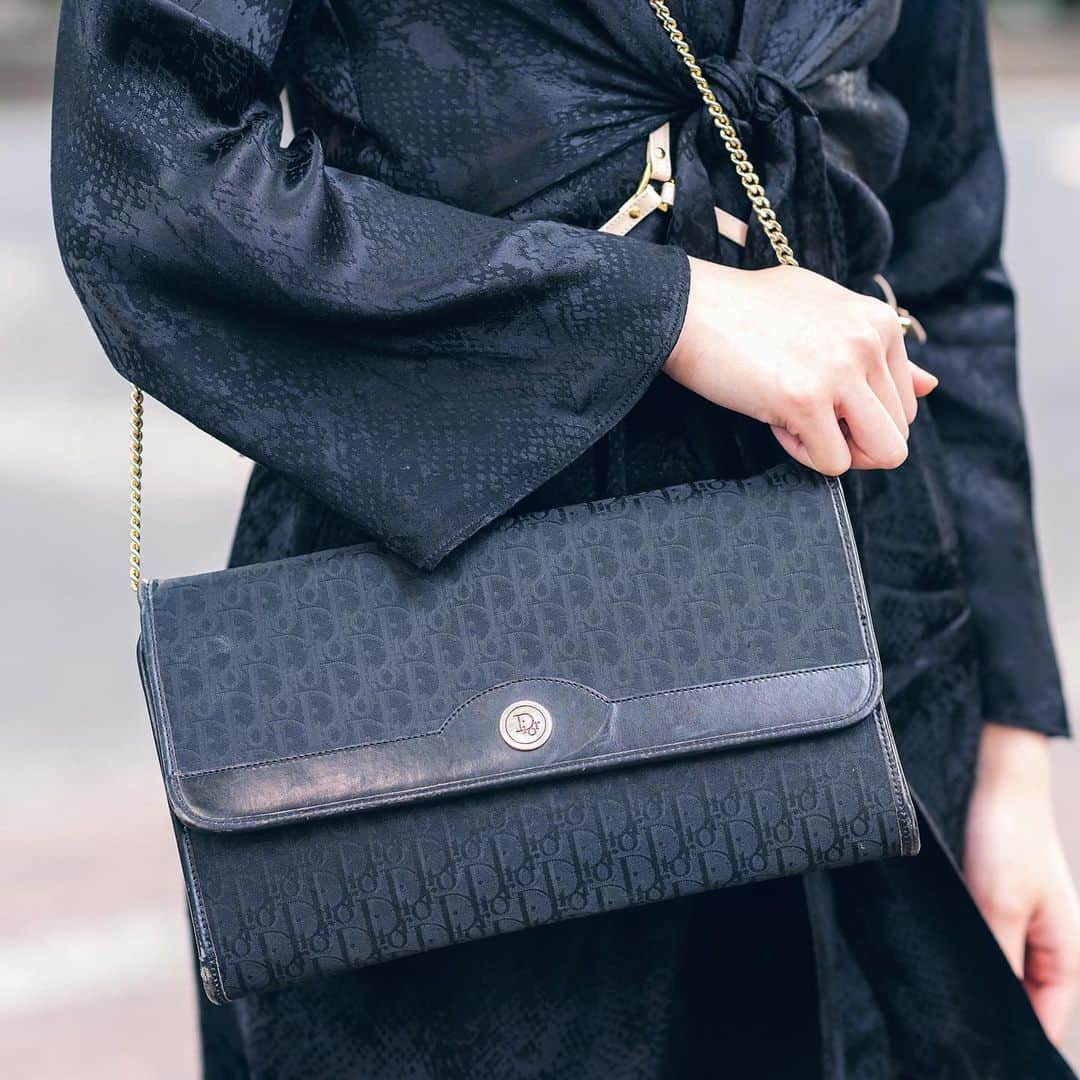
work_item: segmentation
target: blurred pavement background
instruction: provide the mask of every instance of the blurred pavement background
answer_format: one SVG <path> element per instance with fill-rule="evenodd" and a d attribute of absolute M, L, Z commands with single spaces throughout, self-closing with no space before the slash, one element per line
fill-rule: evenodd
<path fill-rule="evenodd" d="M 61 269 L 53 238 L 48 184 L 49 92 L 55 5 L 49 0 L 0 0 L 0 515 L 0 687 L 0 1074 L 13 1080 L 192 1080 L 197 1074 L 194 983 L 191 978 L 181 883 L 133 660 L 137 610 L 126 580 L 126 388 L 105 360 Z M 1080 236 L 1080 23 L 1060 18 L 1050 3 L 1022 3 L 994 8 L 1000 115 L 1013 181 L 1007 258 L 1021 295 L 1022 376 L 1036 470 L 1042 550 L 1058 644 L 1071 691 L 1074 718 L 1080 714 L 1080 562 L 1076 556 L 1080 371 L 1076 314 Z M 165 576 L 219 567 L 224 559 L 247 472 L 244 460 L 151 402 L 148 407 L 144 547 L 149 574 Z M 1060 812 L 1074 868 L 1080 869 L 1080 752 L 1073 744 L 1055 746 Z M 1080 1024 L 1068 1049 L 1080 1062 Z"/>

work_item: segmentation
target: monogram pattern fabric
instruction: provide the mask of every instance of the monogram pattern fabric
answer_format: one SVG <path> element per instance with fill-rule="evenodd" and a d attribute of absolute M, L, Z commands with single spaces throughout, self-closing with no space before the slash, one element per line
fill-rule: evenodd
<path fill-rule="evenodd" d="M 496 793 L 468 799 L 345 817 L 249 834 L 225 834 L 178 828 L 200 943 L 204 985 L 215 1001 L 282 986 L 313 975 L 336 973 L 472 940 L 560 921 L 821 868 L 831 869 L 917 850 L 914 820 L 882 709 L 853 727 L 788 746 L 782 756 L 761 747 Z"/>
<path fill-rule="evenodd" d="M 868 659 L 864 625 L 833 492 L 823 482 L 792 464 L 748 480 L 712 481 L 508 519 L 427 575 L 371 545 L 153 584 L 153 628 L 178 772 L 192 773 L 421 736 L 435 731 L 469 699 L 493 686 L 528 675 L 572 681 L 614 700 L 666 690 Z"/>

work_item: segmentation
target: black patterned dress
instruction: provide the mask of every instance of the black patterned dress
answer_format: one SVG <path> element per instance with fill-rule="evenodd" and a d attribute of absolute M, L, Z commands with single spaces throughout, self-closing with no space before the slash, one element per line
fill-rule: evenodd
<path fill-rule="evenodd" d="M 679 332 L 689 286 L 686 253 L 748 268 L 770 263 L 767 243 L 755 228 L 745 250 L 717 235 L 713 206 L 746 219 L 745 199 L 690 81 L 645 0 L 64 0 L 57 66 L 53 174 L 57 234 L 66 269 L 112 362 L 127 378 L 256 462 L 234 547 L 233 562 L 260 561 L 373 537 L 425 568 L 502 514 L 719 474 L 732 454 L 733 419 L 658 374 Z M 1035 558 L 1025 437 L 1016 391 L 1012 295 L 999 258 L 1004 190 L 980 5 L 971 0 L 685 0 L 672 4 L 721 100 L 735 119 L 803 265 L 864 291 L 882 270 L 930 333 L 915 357 L 942 380 L 912 431 L 910 460 L 896 472 L 853 475 L 849 483 L 886 671 L 886 693 L 908 772 L 926 813 L 923 856 L 674 902 L 481 942 L 203 1010 L 207 1077 L 487 1080 L 603 1077 L 1052 1078 L 1072 1075 L 1048 1043 L 954 871 L 981 724 L 988 719 L 1057 734 L 1066 723 Z M 677 194 L 672 210 L 626 238 L 596 232 L 635 187 L 651 130 L 671 121 Z M 287 87 L 298 135 L 281 147 L 281 90 Z"/>

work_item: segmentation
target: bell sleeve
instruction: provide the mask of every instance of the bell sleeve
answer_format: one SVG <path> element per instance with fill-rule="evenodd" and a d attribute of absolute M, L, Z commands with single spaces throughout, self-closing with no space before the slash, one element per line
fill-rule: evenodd
<path fill-rule="evenodd" d="M 682 251 L 547 221 L 511 221 L 404 194 L 370 177 L 328 166 L 317 136 L 304 130 L 282 149 L 279 98 L 312 4 L 302 0 L 64 0 L 59 34 L 54 105 L 52 179 L 56 231 L 64 265 L 111 362 L 127 379 L 241 453 L 288 477 L 410 561 L 426 568 L 579 456 L 627 412 L 655 377 L 676 341 L 685 311 L 690 269 Z"/>
<path fill-rule="evenodd" d="M 911 346 L 912 357 L 939 376 L 941 384 L 927 402 L 941 440 L 979 647 L 984 718 L 1053 735 L 1067 733 L 1065 708 L 1043 595 L 1033 524 L 1030 467 L 1017 382 L 1014 298 L 1000 259 L 1006 182 L 994 115 L 984 13 L 979 0 L 906 0 L 897 32 L 875 70 L 876 77 L 901 100 L 910 117 L 910 133 L 900 173 L 886 196 L 895 227 L 894 251 L 886 272 L 900 299 L 926 325 L 928 344 Z"/>

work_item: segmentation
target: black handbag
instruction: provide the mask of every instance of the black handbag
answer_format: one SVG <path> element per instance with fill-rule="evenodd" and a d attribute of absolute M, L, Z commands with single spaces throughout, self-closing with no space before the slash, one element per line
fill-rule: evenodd
<path fill-rule="evenodd" d="M 424 573 L 373 543 L 169 581 L 139 580 L 142 394 L 133 390 L 132 577 L 141 598 L 139 664 L 179 848 L 205 992 L 215 1002 L 501 933 L 765 879 L 917 852 L 916 820 L 881 697 L 881 668 L 840 483 L 786 462 L 749 478 L 717 479 L 501 520 Z M 795 260 L 730 122 L 712 96 L 664 3 L 650 0 L 697 82 L 780 260 Z"/>

